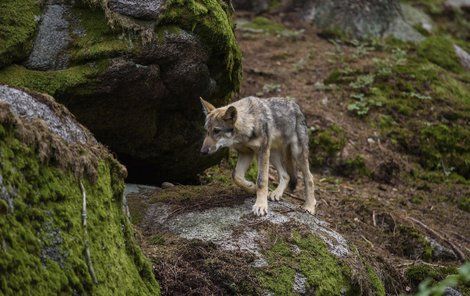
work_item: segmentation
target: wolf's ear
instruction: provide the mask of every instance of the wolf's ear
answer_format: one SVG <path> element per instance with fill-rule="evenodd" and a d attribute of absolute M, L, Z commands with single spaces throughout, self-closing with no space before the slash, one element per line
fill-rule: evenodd
<path fill-rule="evenodd" d="M 226 121 L 231 121 L 233 124 L 236 120 L 237 116 L 237 109 L 233 106 L 229 106 L 224 115 L 223 118 Z"/>
<path fill-rule="evenodd" d="M 206 101 L 200 97 L 200 100 L 203 107 L 203 110 L 206 116 L 213 110 L 216 108 L 210 103 Z"/>

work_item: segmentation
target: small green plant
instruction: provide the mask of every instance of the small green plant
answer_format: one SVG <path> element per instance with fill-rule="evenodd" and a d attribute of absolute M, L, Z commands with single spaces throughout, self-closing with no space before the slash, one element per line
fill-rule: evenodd
<path fill-rule="evenodd" d="M 378 107 L 382 106 L 382 102 L 379 100 L 372 97 L 366 97 L 364 93 L 355 93 L 351 95 L 351 98 L 355 99 L 356 101 L 348 105 L 348 110 L 360 117 L 367 115 L 371 107 Z"/>
<path fill-rule="evenodd" d="M 348 105 L 348 110 L 360 117 L 365 116 L 369 112 L 369 108 L 366 101 L 365 96 L 363 93 L 356 93 L 358 94 L 353 94 L 352 93 L 351 98 L 358 100 Z"/>
<path fill-rule="evenodd" d="M 433 98 L 427 95 L 422 94 L 415 92 L 406 92 L 403 94 L 412 98 L 416 98 L 422 100 L 430 100 Z"/>
<path fill-rule="evenodd" d="M 362 89 L 369 86 L 374 83 L 375 75 L 373 74 L 368 74 L 364 75 L 359 75 L 356 79 L 356 81 L 350 83 L 349 86 L 353 89 Z"/>
<path fill-rule="evenodd" d="M 264 94 L 268 94 L 277 93 L 281 92 L 281 85 L 279 84 L 265 84 L 262 89 L 262 93 Z"/>
<path fill-rule="evenodd" d="M 303 58 L 300 59 L 300 60 L 295 63 L 294 62 L 293 69 L 294 67 L 294 72 L 299 72 L 301 71 L 305 68 L 306 62 L 307 61 Z"/>
<path fill-rule="evenodd" d="M 462 266 L 459 269 L 457 274 L 447 276 L 444 280 L 433 285 L 431 279 L 427 279 L 422 282 L 419 286 L 419 290 L 416 296 L 439 296 L 444 294 L 446 288 L 450 287 L 454 287 L 461 283 L 466 285 L 470 284 L 470 263 L 467 262 Z"/>
<path fill-rule="evenodd" d="M 406 60 L 407 54 L 408 53 L 404 50 L 400 48 L 395 48 L 393 49 L 392 50 L 392 61 L 393 61 L 395 65 L 402 65 L 406 63 L 407 59 Z"/>

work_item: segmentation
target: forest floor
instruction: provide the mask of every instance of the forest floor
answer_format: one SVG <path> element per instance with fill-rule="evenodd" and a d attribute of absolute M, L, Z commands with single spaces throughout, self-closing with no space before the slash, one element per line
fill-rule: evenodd
<path fill-rule="evenodd" d="M 453 266 L 460 265 L 459 260 L 449 260 L 445 258 L 425 259 L 419 250 L 411 250 L 420 247 L 406 231 L 417 231 L 441 243 L 448 248 L 456 247 L 467 259 L 470 254 L 470 213 L 459 206 L 459 201 L 470 198 L 470 186 L 466 184 L 430 182 L 408 178 L 411 169 L 408 164 L 413 162 L 407 154 L 397 150 L 388 140 L 380 137 L 381 131 L 368 120 L 353 115 L 348 109 L 349 93 L 327 90 L 323 83 L 338 67 L 365 67 L 372 64 L 374 58 L 382 58 L 388 53 L 371 47 L 332 42 L 319 36 L 314 28 L 293 18 L 281 21 L 279 16 L 273 14 L 269 18 L 291 32 L 286 34 L 260 33 L 250 30 L 238 30 L 237 35 L 243 54 L 244 79 L 241 87 L 240 98 L 252 95 L 266 97 L 274 96 L 293 97 L 303 110 L 309 126 L 321 130 L 333 125 L 339 126 L 344 131 L 347 142 L 342 152 L 344 158 L 350 155 L 361 155 L 372 169 L 385 165 L 398 167 L 401 172 L 391 179 L 350 176 L 344 177 L 322 170 L 317 170 L 314 175 L 316 182 L 316 197 L 319 201 L 316 214 L 321 219 L 329 222 L 332 227 L 356 245 L 362 254 L 370 254 L 388 264 L 403 281 L 397 291 L 402 289 L 402 283 L 411 280 L 406 278 L 405 273 L 411 266 L 426 265 L 432 267 Z M 289 197 L 293 203 L 301 204 L 302 187 L 294 193 L 295 198 Z M 254 18 L 248 14 L 238 14 L 238 20 Z"/>
<path fill-rule="evenodd" d="M 382 110 L 382 104 L 369 101 L 365 105 L 355 104 L 354 94 L 359 91 L 359 102 L 363 102 L 361 96 L 368 96 L 371 82 L 363 81 L 363 86 L 354 87 L 354 82 L 359 83 L 361 78 L 382 69 L 376 69 L 378 64 L 386 68 L 401 59 L 406 59 L 406 53 L 397 48 L 385 48 L 376 45 L 342 42 L 321 37 L 314 28 L 288 16 L 270 15 L 261 18 L 245 13 L 237 13 L 237 38 L 243 54 L 243 81 L 238 99 L 248 96 L 270 97 L 277 96 L 294 98 L 304 112 L 314 140 L 311 153 L 318 152 L 321 157 L 312 156 L 318 205 L 316 215 L 352 243 L 381 276 L 389 295 L 415 291 L 419 283 L 429 276 L 438 282 L 457 269 L 470 255 L 470 215 L 468 207 L 470 188 L 467 180 L 457 177 L 447 171 L 443 162 L 432 170 L 423 169 L 419 164 L 419 156 L 412 149 L 413 145 L 399 146 L 396 139 L 385 133 L 380 123 L 389 119 L 394 109 Z M 230 183 L 230 170 L 233 165 L 233 159 L 228 159 L 219 166 L 211 169 L 201 178 L 205 184 Z M 432 106 L 425 100 L 413 111 L 400 113 L 397 118 L 411 117 L 433 119 L 422 113 L 421 109 L 460 112 L 452 107 L 438 103 Z M 302 189 L 300 185 L 295 192 L 285 194 L 284 198 L 294 204 L 302 205 Z M 143 249 L 151 258 L 155 256 L 149 247 L 153 233 L 140 229 L 143 234 Z M 349 84 L 326 83 L 333 80 L 340 81 L 344 73 L 355 75 Z M 405 119 L 397 123 L 402 130 L 408 128 L 409 120 Z M 145 216 L 136 224 L 143 225 L 150 223 Z M 276 173 L 272 170 L 271 182 L 276 183 Z M 130 199 L 131 212 L 138 206 Z M 315 143 L 327 147 L 315 148 Z"/>

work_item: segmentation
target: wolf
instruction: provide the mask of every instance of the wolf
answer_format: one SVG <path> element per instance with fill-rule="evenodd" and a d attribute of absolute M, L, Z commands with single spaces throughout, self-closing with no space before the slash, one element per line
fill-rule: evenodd
<path fill-rule="evenodd" d="M 261 99 L 256 97 L 247 97 L 223 107 L 217 108 L 210 103 L 200 98 L 206 118 L 205 123 L 206 134 L 201 149 L 201 154 L 211 154 L 224 147 L 232 148 L 238 152 L 238 160 L 232 175 L 234 183 L 250 193 L 256 193 L 256 199 L 253 209 L 254 214 L 258 216 L 266 215 L 268 211 L 268 172 L 270 162 L 278 172 L 279 180 L 277 188 L 269 194 L 269 198 L 274 201 L 279 201 L 287 187 L 294 191 L 297 184 L 297 166 L 302 173 L 305 187 L 305 202 L 302 208 L 311 214 L 315 214 L 314 180 L 309 168 L 309 159 L 308 134 L 305 118 L 298 105 L 292 100 L 280 98 Z M 255 155 L 257 156 L 258 172 L 256 184 L 245 179 L 245 175 Z"/>

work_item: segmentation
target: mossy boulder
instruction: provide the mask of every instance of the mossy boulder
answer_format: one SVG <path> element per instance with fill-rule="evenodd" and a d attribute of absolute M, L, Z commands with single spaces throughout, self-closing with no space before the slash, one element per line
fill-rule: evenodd
<path fill-rule="evenodd" d="M 128 198 L 131 217 L 136 217 L 137 225 L 143 236 L 144 251 L 154 263 L 156 276 L 165 294 L 176 294 L 192 291 L 197 294 L 244 295 L 302 295 L 385 295 L 383 284 L 372 267 L 370 267 L 352 245 L 341 235 L 330 228 L 327 223 L 303 211 L 291 201 L 273 202 L 269 204 L 270 211 L 266 217 L 255 217 L 251 210 L 255 199 L 231 185 L 214 184 L 200 186 L 177 186 L 166 189 L 144 190 L 129 194 Z"/>
<path fill-rule="evenodd" d="M 233 92 L 238 90 L 241 73 L 241 54 L 234 37 L 229 7 L 221 0 L 199 0 L 185 1 L 177 0 L 155 1 L 62 1 L 44 1 L 42 7 L 35 1 L 30 1 L 24 22 L 6 20 L 2 17 L 0 22 L 8 22 L 8 27 L 1 26 L 0 37 L 7 42 L 0 42 L 0 82 L 49 94 L 68 107 L 75 116 L 96 135 L 98 139 L 109 147 L 128 168 L 130 179 L 148 183 L 195 180 L 197 174 L 215 163 L 221 156 L 201 158 L 198 153 L 202 136 L 203 117 L 198 100 L 199 95 L 218 105 L 228 103 Z M 18 6 L 0 3 L 2 15 L 15 14 Z"/>
<path fill-rule="evenodd" d="M 0 3 L 0 68 L 13 62 L 25 59 L 28 55 L 32 47 L 32 41 L 38 22 L 36 18 L 40 15 L 40 10 L 39 1 L 33 0 L 5 0 Z"/>
<path fill-rule="evenodd" d="M 410 41 L 419 41 L 424 38 L 414 26 L 426 27 L 428 29 L 432 27 L 430 19 L 421 11 L 408 5 L 401 5 L 398 0 L 372 0 L 367 1 L 361 0 L 334 0 L 330 1 L 308 0 L 299 1 L 261 0 L 250 1 L 240 0 L 233 1 L 235 9 L 248 10 L 257 13 L 272 11 L 287 13 L 311 23 L 319 29 L 322 36 L 346 39 L 365 39 L 381 37 L 393 37 L 401 40 Z"/>
<path fill-rule="evenodd" d="M 451 38 L 443 36 L 434 36 L 428 38 L 422 42 L 419 46 L 417 51 L 419 56 L 428 60 L 438 65 L 447 70 L 455 72 L 459 72 L 464 71 L 454 46 L 454 42 Z"/>
<path fill-rule="evenodd" d="M 0 85 L 0 289 L 2 295 L 108 295 L 112 294 L 147 295 L 159 295 L 159 287 L 153 276 L 150 266 L 135 241 L 132 228 L 126 213 L 123 195 L 125 170 L 102 145 L 98 143 L 88 130 L 78 123 L 68 111 L 48 96 Z"/>

